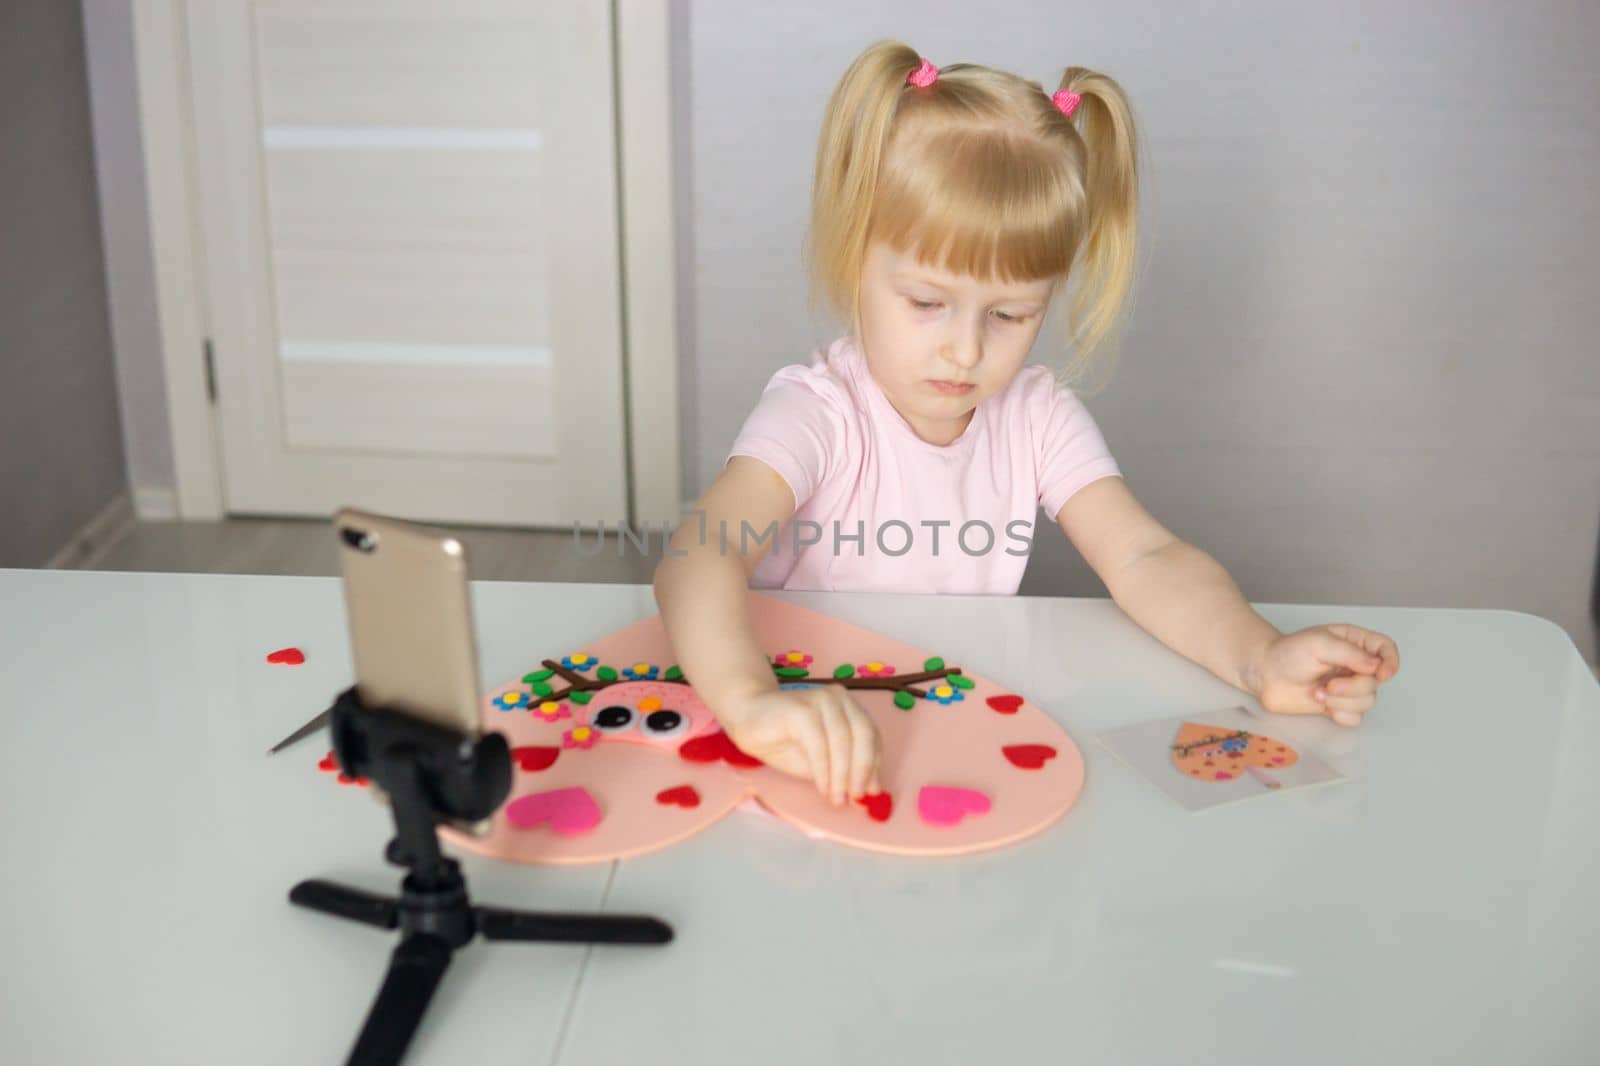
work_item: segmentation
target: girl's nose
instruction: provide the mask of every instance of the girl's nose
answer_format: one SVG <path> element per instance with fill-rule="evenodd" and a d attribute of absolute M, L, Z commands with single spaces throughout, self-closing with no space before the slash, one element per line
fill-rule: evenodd
<path fill-rule="evenodd" d="M 951 362 L 965 370 L 975 367 L 981 359 L 981 343 L 978 339 L 971 337 L 965 337 L 954 342 L 946 347 L 945 357 Z"/>

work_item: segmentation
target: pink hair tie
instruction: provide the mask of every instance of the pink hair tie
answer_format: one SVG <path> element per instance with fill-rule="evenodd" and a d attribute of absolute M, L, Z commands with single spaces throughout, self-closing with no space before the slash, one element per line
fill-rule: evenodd
<path fill-rule="evenodd" d="M 927 59 L 923 58 L 918 69 L 910 73 L 907 78 L 907 82 L 918 87 L 925 88 L 933 84 L 937 80 L 938 70 Z"/>
<path fill-rule="evenodd" d="M 1080 95 L 1063 89 L 1056 92 L 1051 98 L 1054 105 L 1060 110 L 1063 115 L 1070 117 L 1073 113 L 1081 99 Z"/>

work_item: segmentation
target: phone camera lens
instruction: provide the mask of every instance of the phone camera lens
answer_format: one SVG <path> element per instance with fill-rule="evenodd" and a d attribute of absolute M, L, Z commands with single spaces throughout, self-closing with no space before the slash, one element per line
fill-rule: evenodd
<path fill-rule="evenodd" d="M 355 549 L 368 554 L 373 551 L 376 543 L 374 537 L 362 530 L 351 528 L 341 529 L 341 536 L 345 543 Z"/>

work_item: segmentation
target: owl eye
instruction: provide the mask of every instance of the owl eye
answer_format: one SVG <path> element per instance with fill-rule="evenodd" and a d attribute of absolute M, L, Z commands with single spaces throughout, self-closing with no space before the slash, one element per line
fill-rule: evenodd
<path fill-rule="evenodd" d="M 679 711 L 668 709 L 662 709 L 650 713 L 645 717 L 642 728 L 645 734 L 652 737 L 669 737 L 685 731 L 689 724 L 689 719 Z"/>
<path fill-rule="evenodd" d="M 619 705 L 609 705 L 592 715 L 591 724 L 594 728 L 603 732 L 620 732 L 631 727 L 635 720 L 635 711 L 627 706 Z"/>

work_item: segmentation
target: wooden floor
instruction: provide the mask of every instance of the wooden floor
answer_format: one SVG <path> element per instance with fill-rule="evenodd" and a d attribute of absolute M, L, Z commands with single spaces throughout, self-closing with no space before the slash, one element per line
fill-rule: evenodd
<path fill-rule="evenodd" d="M 331 525 L 323 520 L 229 519 L 215 522 L 137 522 L 99 551 L 78 563 L 77 569 L 311 576 L 338 576 L 338 563 Z M 660 527 L 631 541 L 609 524 L 602 535 L 592 528 L 582 530 L 576 539 L 572 531 L 546 532 L 525 530 L 451 527 L 466 547 L 471 577 L 482 580 L 551 581 L 649 584 L 662 550 Z"/>

